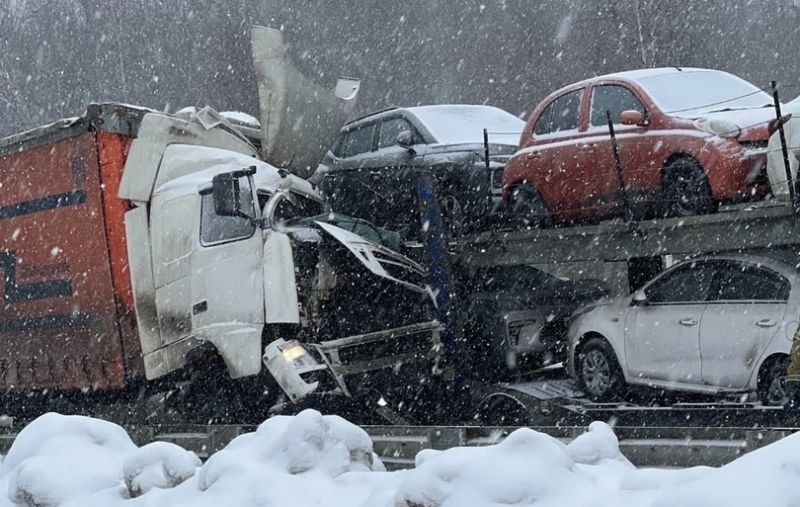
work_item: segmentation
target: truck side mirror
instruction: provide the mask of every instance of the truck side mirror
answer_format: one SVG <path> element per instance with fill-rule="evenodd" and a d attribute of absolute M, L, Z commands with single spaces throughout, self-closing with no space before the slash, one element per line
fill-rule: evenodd
<path fill-rule="evenodd" d="M 222 173 L 214 176 L 212 182 L 212 190 L 215 213 L 220 216 L 227 216 L 231 217 L 238 216 L 242 216 L 240 194 L 240 186 L 239 179 L 231 173 Z"/>

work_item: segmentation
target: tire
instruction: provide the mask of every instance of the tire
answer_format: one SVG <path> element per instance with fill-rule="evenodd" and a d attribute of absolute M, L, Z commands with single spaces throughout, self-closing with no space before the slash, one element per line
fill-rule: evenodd
<path fill-rule="evenodd" d="M 526 184 L 515 186 L 511 191 L 510 204 L 509 213 L 513 221 L 519 226 L 523 228 L 546 228 L 554 226 L 552 216 L 539 192 L 533 187 Z"/>
<path fill-rule="evenodd" d="M 705 214 L 715 211 L 716 207 L 707 177 L 703 169 L 695 159 L 688 157 L 683 157 L 672 160 L 665 168 L 662 179 L 662 205 L 663 215 L 667 217 L 681 217 Z"/>
<path fill-rule="evenodd" d="M 440 210 L 440 215 L 443 223 L 442 225 L 448 237 L 452 239 L 460 237 L 464 233 L 465 221 L 465 216 L 463 207 L 457 196 L 450 194 L 446 194 L 440 198 L 439 204 Z"/>
<path fill-rule="evenodd" d="M 782 406 L 786 400 L 786 392 L 785 385 L 789 359 L 787 356 L 781 356 L 763 363 L 758 375 L 757 388 L 758 397 L 762 404 L 768 406 Z"/>
<path fill-rule="evenodd" d="M 624 377 L 615 353 L 612 348 L 604 338 L 594 337 L 584 343 L 579 350 L 576 360 L 576 374 L 578 382 L 587 396 L 594 401 L 613 401 L 618 399 L 622 396 L 625 385 Z"/>
<path fill-rule="evenodd" d="M 475 419 L 482 425 L 487 426 L 523 426 L 531 423 L 528 411 L 524 404 L 512 396 L 508 395 L 493 395 L 482 401 L 475 415 Z"/>

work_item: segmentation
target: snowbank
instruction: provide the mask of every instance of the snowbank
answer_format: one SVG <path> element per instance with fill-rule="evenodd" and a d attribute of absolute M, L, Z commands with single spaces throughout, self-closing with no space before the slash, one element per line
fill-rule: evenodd
<path fill-rule="evenodd" d="M 594 422 L 585 433 L 568 444 L 529 429 L 520 429 L 495 446 L 420 452 L 413 470 L 388 473 L 373 452 L 368 434 L 343 419 L 308 410 L 293 417 L 277 417 L 267 420 L 253 433 L 240 436 L 203 463 L 194 454 L 172 444 L 157 442 L 137 448 L 122 428 L 110 423 L 77 416 L 45 415 L 25 427 L 0 465 L 0 506 L 160 507 L 173 506 L 249 506 L 253 505 L 359 507 L 605 506 L 704 506 L 796 506 L 800 493 L 800 435 L 794 435 L 718 469 L 703 466 L 682 470 L 636 469 L 621 453 L 613 429 L 604 423 Z"/>

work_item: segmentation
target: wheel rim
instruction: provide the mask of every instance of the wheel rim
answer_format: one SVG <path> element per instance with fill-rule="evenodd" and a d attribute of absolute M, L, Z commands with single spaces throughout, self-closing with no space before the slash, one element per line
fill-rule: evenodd
<path fill-rule="evenodd" d="M 783 405 L 786 399 L 786 392 L 785 387 L 786 375 L 779 374 L 773 375 L 767 390 L 767 405 L 774 406 Z"/>
<path fill-rule="evenodd" d="M 544 222 L 546 218 L 546 213 L 542 205 L 535 196 L 526 191 L 517 189 L 513 195 L 512 208 L 513 215 L 523 221 L 525 225 L 540 224 Z"/>
<path fill-rule="evenodd" d="M 581 363 L 581 370 L 583 382 L 587 390 L 591 393 L 597 395 L 603 394 L 609 389 L 611 382 L 611 366 L 608 360 L 604 354 L 597 350 L 590 350 L 583 355 L 583 359 Z"/>
<path fill-rule="evenodd" d="M 447 229 L 452 233 L 457 233 L 461 231 L 463 226 L 463 211 L 459 201 L 453 195 L 449 195 L 442 198 L 440 205 L 442 217 Z"/>
<path fill-rule="evenodd" d="M 702 211 L 702 196 L 699 194 L 704 191 L 703 178 L 702 174 L 698 174 L 695 170 L 685 168 L 682 170 L 676 170 L 669 186 L 668 199 L 668 204 L 673 216 L 689 216 L 694 215 Z"/>

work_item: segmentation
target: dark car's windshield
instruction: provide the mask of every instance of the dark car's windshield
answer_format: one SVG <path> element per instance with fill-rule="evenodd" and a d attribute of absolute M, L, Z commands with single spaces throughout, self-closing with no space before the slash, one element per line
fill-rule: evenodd
<path fill-rule="evenodd" d="M 682 72 L 673 72 L 638 78 L 637 81 L 665 113 L 678 113 L 682 116 L 695 117 L 703 113 L 725 109 L 760 107 L 771 103 L 772 99 L 768 94 L 749 82 L 725 72 L 708 70 L 687 70 Z"/>

